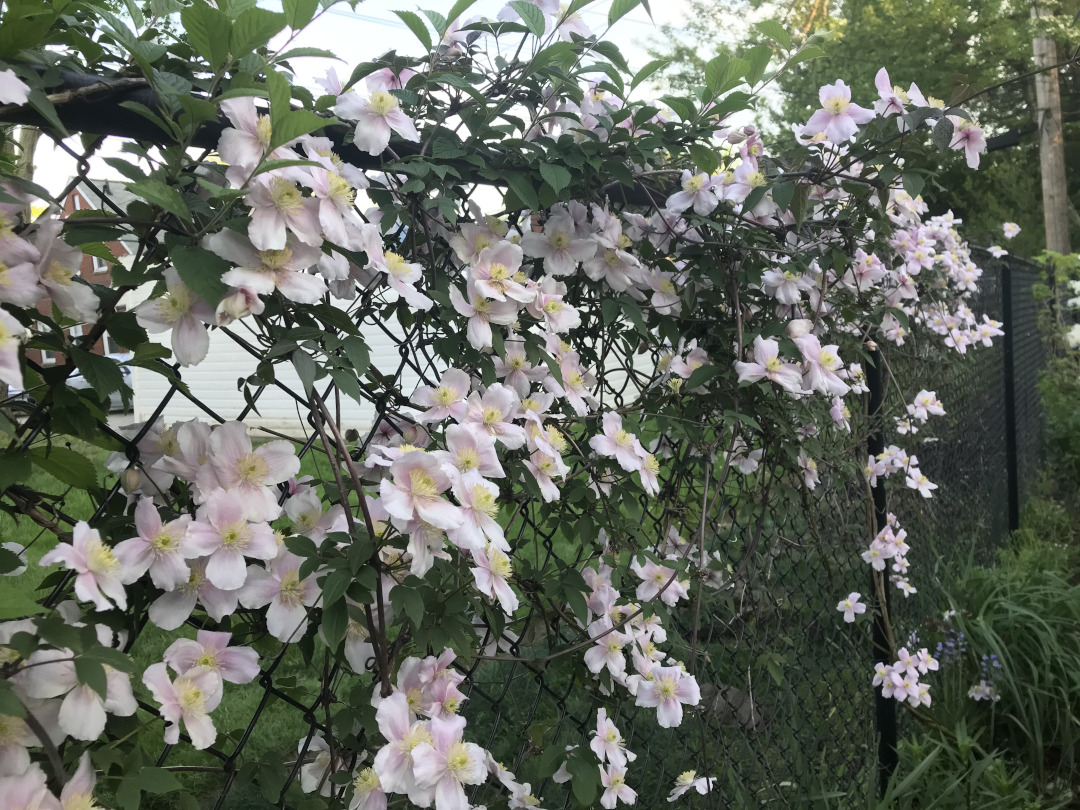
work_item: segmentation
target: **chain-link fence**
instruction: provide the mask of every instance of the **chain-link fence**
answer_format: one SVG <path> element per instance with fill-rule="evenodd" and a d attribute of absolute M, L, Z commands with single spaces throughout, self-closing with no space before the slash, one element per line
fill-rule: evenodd
<path fill-rule="evenodd" d="M 701 529 L 728 569 L 725 583 L 681 626 L 668 630 L 673 652 L 695 667 L 703 702 L 678 729 L 660 730 L 652 713 L 638 719 L 632 702 L 624 702 L 614 717 L 638 758 L 631 771 L 640 807 L 658 808 L 687 762 L 718 779 L 716 791 L 702 798 L 692 793 L 684 800 L 697 807 L 850 806 L 873 792 L 878 764 L 875 697 L 868 675 L 877 656 L 865 632 L 839 622 L 835 602 L 852 590 L 866 591 L 870 575 L 858 558 L 869 537 L 866 490 L 837 471 L 812 492 L 793 487 L 766 449 L 754 477 L 731 475 L 720 483 L 708 525 Z M 969 561 L 987 562 L 1015 522 L 1017 505 L 1039 464 L 1039 416 L 1036 381 L 1042 359 L 1031 289 L 1037 269 L 1019 260 L 979 255 L 985 273 L 971 309 L 1004 321 L 1006 337 L 958 362 L 917 344 L 886 350 L 887 374 L 906 392 L 914 381 L 937 392 L 948 412 L 931 441 L 887 435 L 918 455 L 923 471 L 941 487 L 929 501 L 901 492 L 894 507 L 909 533 L 918 594 L 900 611 L 914 630 L 919 615 L 941 608 L 941 590 Z M 218 808 L 301 804 L 303 769 L 319 765 L 319 734 L 335 723 L 342 703 L 367 701 L 371 680 L 343 692 L 348 673 L 331 659 L 312 658 L 310 637 L 306 643 L 276 647 L 253 684 L 230 690 L 230 710 L 218 717 L 219 741 L 205 752 L 168 746 L 142 764 L 168 767 L 185 782 L 187 802 Z M 498 660 L 476 659 L 466 671 L 468 734 L 509 768 L 528 776 L 528 762 L 566 746 L 587 744 L 596 713 L 593 692 L 565 669 L 547 668 L 544 656 L 575 641 L 567 627 L 534 607 L 493 638 L 489 627 L 479 627 Z M 247 418 L 269 391 L 280 391 L 306 416 L 312 402 L 282 379 L 248 378 L 243 408 L 222 414 L 185 384 L 186 371 L 166 367 L 167 389 L 140 427 L 124 432 L 101 420 L 99 427 L 136 467 L 158 420 L 175 398 L 187 400 L 208 422 Z M 433 356 L 415 348 L 436 337 L 420 320 L 409 332 L 385 334 L 401 348 L 394 366 L 380 369 L 384 385 L 360 390 L 375 417 L 371 432 L 352 451 L 363 453 L 407 376 L 426 381 L 440 372 Z M 507 536 L 519 551 L 527 549 L 537 579 L 566 557 L 566 539 L 581 528 L 570 521 L 553 528 L 533 501 L 525 504 Z M 108 241 L 107 227 L 130 213 L 89 177 L 91 159 L 101 139 L 76 156 L 80 173 L 56 201 L 59 206 L 80 186 L 94 191 L 100 211 L 81 211 L 79 223 L 88 244 Z M 71 515 L 62 496 L 46 505 L 47 521 L 70 525 L 80 516 L 99 526 L 115 519 L 126 500 L 118 479 L 91 515 Z M 127 639 L 127 652 L 156 661 L 169 638 L 144 621 Z M 687 503 L 699 503 L 710 485 L 676 470 L 672 482 Z M 155 710 L 143 704 L 146 714 L 129 725 L 149 746 L 160 737 Z M 571 788 L 547 782 L 537 790 L 548 807 L 571 805 Z M 237 328 L 225 331 L 238 351 L 261 357 L 268 348 Z M 319 440 L 317 419 L 310 418 L 296 452 L 306 459 Z M 25 403 L 30 426 L 19 439 L 27 448 L 48 425 Z M 659 538 L 668 531 L 641 508 L 645 528 Z M 360 322 L 365 330 L 386 330 L 377 310 Z M 371 728 L 335 726 L 335 733 L 365 738 Z M 695 515 L 674 531 L 687 536 L 700 528 Z M 27 360 L 30 370 L 47 374 L 44 355 Z M 153 250 L 153 234 L 145 234 L 132 251 Z M 103 335 L 92 331 L 81 339 L 89 351 Z M 330 382 L 321 397 L 331 404 L 338 386 Z M 129 286 L 113 282 L 117 306 Z M 608 395 L 621 405 L 622 390 L 609 385 Z M 478 803 L 492 798 L 481 786 L 472 798 Z M 167 796 L 161 806 L 175 806 L 175 796 Z"/>

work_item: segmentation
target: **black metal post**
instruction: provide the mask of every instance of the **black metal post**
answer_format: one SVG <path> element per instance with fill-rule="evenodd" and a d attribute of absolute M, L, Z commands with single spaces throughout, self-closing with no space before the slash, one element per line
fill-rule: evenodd
<path fill-rule="evenodd" d="M 898 765 L 896 700 L 884 697 L 880 686 L 875 689 L 875 723 L 878 739 L 878 764 L 879 794 L 884 797 L 890 780 Z M 883 423 L 880 417 L 884 398 L 885 387 L 880 350 L 874 349 L 871 353 L 866 373 L 869 396 L 868 413 L 872 421 L 871 429 L 867 442 L 869 456 L 876 457 L 884 451 L 885 440 Z M 876 663 L 892 655 L 888 640 L 884 617 L 891 609 L 890 589 L 886 587 L 884 591 L 884 605 L 875 611 L 872 632 L 872 662 Z M 879 478 L 872 488 L 875 532 L 880 532 L 887 525 L 887 504 L 883 478 Z M 876 572 L 870 571 L 871 594 L 876 592 Z"/>
<path fill-rule="evenodd" d="M 1003 364 L 1005 412 L 1005 439 L 1008 515 L 1008 526 L 1010 531 L 1016 531 L 1019 527 L 1020 504 L 1016 415 L 1015 366 L 1015 322 L 1013 310 L 1012 273 L 1009 264 L 1002 262 L 1001 289 L 1004 337 L 1003 352 Z"/>

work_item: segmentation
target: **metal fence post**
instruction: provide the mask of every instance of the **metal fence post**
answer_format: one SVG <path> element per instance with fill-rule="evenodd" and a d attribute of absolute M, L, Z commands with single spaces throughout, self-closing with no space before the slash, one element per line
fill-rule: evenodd
<path fill-rule="evenodd" d="M 1005 437 L 1008 513 L 1008 526 L 1010 531 L 1016 531 L 1019 527 L 1020 505 L 1016 413 L 1015 368 L 1015 321 L 1013 309 L 1012 270 L 1008 262 L 1003 262 L 1001 274 L 1001 291 L 1004 335 L 1003 352 L 1003 364 L 1005 415 Z"/>
<path fill-rule="evenodd" d="M 895 700 L 883 696 L 882 687 L 878 685 L 875 689 L 875 723 L 878 740 L 878 765 L 879 795 L 884 796 L 891 778 L 898 764 L 897 739 L 897 717 Z M 870 456 L 875 457 L 884 451 L 884 426 L 879 417 L 883 404 L 885 387 L 880 350 L 875 348 L 871 353 L 866 373 L 869 396 L 868 413 L 873 423 L 867 442 L 867 449 Z M 891 610 L 890 590 L 886 586 L 883 590 L 885 604 L 874 613 L 872 635 L 872 663 L 876 663 L 891 654 L 883 615 Z M 887 525 L 887 504 L 883 477 L 879 478 L 872 488 L 875 532 L 880 532 Z M 876 592 L 875 573 L 871 569 L 870 578 L 871 582 L 870 593 Z"/>

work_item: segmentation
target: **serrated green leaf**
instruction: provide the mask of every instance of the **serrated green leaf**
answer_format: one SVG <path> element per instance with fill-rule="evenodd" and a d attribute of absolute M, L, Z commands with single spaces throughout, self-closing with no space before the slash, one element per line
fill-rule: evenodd
<path fill-rule="evenodd" d="M 934 143 L 940 150 L 944 151 L 948 149 L 952 141 L 954 130 L 954 126 L 951 120 L 946 116 L 942 116 L 933 127 L 932 132 L 932 139 Z"/>
<path fill-rule="evenodd" d="M 298 349 L 292 353 L 292 362 L 294 366 L 306 393 L 309 394 L 313 391 L 317 370 L 315 362 L 307 353 L 300 349 Z"/>
<path fill-rule="evenodd" d="M 336 123 L 336 119 L 325 118 L 307 110 L 292 110 L 283 119 L 273 125 L 271 139 L 271 150 L 326 126 Z"/>
<path fill-rule="evenodd" d="M 318 0 L 283 0 L 282 6 L 288 26 L 294 30 L 302 28 L 308 24 L 313 17 L 318 6 Z"/>
<path fill-rule="evenodd" d="M 59 134 L 66 136 L 70 134 L 57 115 L 54 105 L 48 98 L 44 91 L 39 88 L 32 88 L 28 96 L 28 103 L 54 127 Z"/>
<path fill-rule="evenodd" d="M 169 257 L 179 274 L 184 284 L 214 309 L 228 291 L 228 287 L 221 280 L 222 275 L 230 269 L 231 265 L 225 260 L 198 245 L 180 245 L 169 250 Z"/>
<path fill-rule="evenodd" d="M 412 623 L 415 628 L 421 628 L 424 612 L 424 605 L 422 597 L 414 588 L 404 587 L 395 587 L 390 592 L 390 599 L 395 612 L 399 615 L 405 615 Z"/>
<path fill-rule="evenodd" d="M 370 353 L 368 347 L 362 338 L 353 336 L 347 338 L 343 341 L 342 348 L 351 366 L 351 370 L 358 378 L 363 376 L 370 365 Z"/>
<path fill-rule="evenodd" d="M 106 699 L 107 687 L 107 680 L 104 666 L 99 662 L 80 655 L 75 659 L 74 664 L 77 679 L 80 683 L 89 687 L 103 699 Z"/>
<path fill-rule="evenodd" d="M 28 596 L 9 587 L 0 588 L 0 620 L 16 619 L 46 612 L 46 609 L 40 606 Z"/>
<path fill-rule="evenodd" d="M 719 160 L 715 150 L 704 145 L 695 143 L 696 144 L 689 144 L 687 148 L 697 167 L 702 171 L 710 175 L 718 169 L 719 165 Z"/>
<path fill-rule="evenodd" d="M 782 25 L 778 22 L 774 20 L 765 20 L 754 24 L 753 27 L 765 36 L 775 42 L 783 48 L 787 49 L 791 47 L 791 41 L 790 37 Z"/>
<path fill-rule="evenodd" d="M 640 84 L 660 70 L 667 66 L 671 61 L 667 59 L 656 59 L 649 62 L 634 75 L 631 81 L 631 90 L 635 89 Z"/>
<path fill-rule="evenodd" d="M 177 188 L 155 178 L 149 178 L 141 181 L 127 183 L 127 188 L 131 193 L 164 210 L 177 216 L 186 221 L 191 220 L 191 213 L 181 194 Z"/>
<path fill-rule="evenodd" d="M 26 451 L 18 450 L 5 450 L 0 453 L 0 492 L 4 491 L 11 485 L 25 481 L 31 476 L 31 465 L 29 455 Z"/>
<path fill-rule="evenodd" d="M 212 67 L 216 69 L 222 66 L 228 58 L 232 23 L 224 12 L 210 6 L 203 0 L 193 0 L 192 4 L 181 11 L 181 21 L 192 47 L 206 59 Z"/>
<path fill-rule="evenodd" d="M 457 0 L 447 13 L 446 17 L 448 24 L 452 23 L 456 20 L 476 2 L 476 0 Z"/>
<path fill-rule="evenodd" d="M 613 0 L 609 10 L 608 19 L 608 26 L 613 25 L 640 4 L 640 0 Z"/>
<path fill-rule="evenodd" d="M 572 182 L 572 176 L 569 170 L 563 166 L 555 164 L 542 163 L 539 167 L 540 174 L 546 182 L 550 185 L 557 195 Z"/>
<path fill-rule="evenodd" d="M 432 40 L 427 26 L 417 13 L 406 11 L 394 11 L 393 13 L 402 20 L 418 39 L 428 52 L 432 49 Z"/>
<path fill-rule="evenodd" d="M 98 467 L 83 455 L 66 447 L 55 445 L 50 449 L 44 446 L 36 447 L 31 450 L 31 460 L 33 464 L 63 483 L 81 489 L 89 489 L 99 487 L 98 474 Z"/>
<path fill-rule="evenodd" d="M 925 178 L 921 175 L 912 171 L 906 171 L 902 177 L 902 182 L 904 190 L 913 198 L 917 198 L 922 192 L 925 182 Z"/>
<path fill-rule="evenodd" d="M 752 87 L 762 80 L 770 62 L 773 56 L 772 49 L 764 45 L 759 45 L 750 49 L 744 56 L 745 60 L 750 64 L 745 74 L 746 81 Z"/>
<path fill-rule="evenodd" d="M 725 54 L 721 54 L 707 62 L 705 68 L 705 78 L 706 86 L 713 95 L 717 93 L 722 83 L 725 68 L 730 60 L 729 56 Z"/>
<path fill-rule="evenodd" d="M 269 11 L 259 8 L 251 8 L 241 13 L 233 23 L 230 38 L 230 50 L 233 57 L 238 59 L 266 45 L 270 39 L 286 27 L 286 15 Z"/>
<path fill-rule="evenodd" d="M 795 187 L 793 183 L 789 181 L 782 181 L 774 184 L 771 189 L 771 196 L 774 203 L 783 211 L 787 211 L 794 196 L 795 191 Z"/>
<path fill-rule="evenodd" d="M 688 391 L 703 385 L 720 373 L 722 369 L 718 366 L 714 365 L 705 365 L 694 369 L 684 386 Z"/>
<path fill-rule="evenodd" d="M 101 400 L 106 401 L 110 393 L 123 390 L 124 382 L 119 365 L 112 359 L 101 355 L 93 354 L 77 347 L 72 347 L 70 351 L 72 359 L 80 372 Z"/>
<path fill-rule="evenodd" d="M 321 628 L 327 644 L 331 649 L 335 649 L 344 639 L 348 628 L 348 603 L 341 598 L 324 606 L 321 621 Z"/>
<path fill-rule="evenodd" d="M 532 210 L 537 210 L 540 206 L 539 201 L 535 190 L 532 184 L 526 176 L 517 172 L 506 172 L 504 177 L 508 185 L 521 203 L 526 207 Z"/>
<path fill-rule="evenodd" d="M 521 18 L 523 22 L 532 34 L 539 38 L 543 37 L 546 29 L 546 21 L 543 13 L 538 6 L 525 0 L 510 0 L 509 5 Z"/>

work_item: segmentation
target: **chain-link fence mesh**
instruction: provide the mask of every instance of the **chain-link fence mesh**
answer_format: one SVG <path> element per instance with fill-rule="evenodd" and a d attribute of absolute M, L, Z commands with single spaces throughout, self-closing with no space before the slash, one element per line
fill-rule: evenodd
<path fill-rule="evenodd" d="M 724 585 L 668 632 L 673 654 L 691 662 L 702 689 L 702 703 L 678 729 L 658 729 L 655 717 L 624 701 L 613 716 L 638 758 L 631 771 L 640 807 L 658 808 L 686 763 L 719 779 L 716 792 L 683 800 L 696 807 L 803 806 L 814 804 L 852 806 L 874 790 L 877 759 L 873 693 L 869 675 L 875 656 L 867 635 L 838 621 L 835 602 L 853 590 L 866 591 L 870 576 L 858 556 L 869 540 L 866 490 L 828 472 L 813 493 L 796 488 L 769 461 L 769 447 L 753 477 L 731 474 L 721 483 L 704 532 L 728 570 Z M 948 411 L 931 441 L 888 435 L 917 455 L 925 474 L 942 486 L 930 501 L 904 491 L 891 504 L 910 534 L 913 577 L 920 592 L 901 609 L 901 630 L 917 629 L 918 616 L 941 608 L 941 589 L 970 561 L 987 562 L 1009 532 L 1009 482 L 1019 482 L 1020 495 L 1036 473 L 1039 456 L 1039 414 L 1036 379 L 1042 359 L 1031 289 L 1038 271 L 1022 261 L 979 255 L 985 274 L 971 308 L 1004 322 L 1011 345 L 1011 364 L 1003 341 L 971 348 L 961 363 L 916 344 L 887 350 L 888 374 L 907 393 L 914 383 L 936 391 Z M 200 806 L 231 808 L 300 803 L 302 770 L 318 762 L 319 740 L 343 702 L 368 700 L 371 681 L 352 691 L 322 687 L 346 683 L 347 671 L 300 643 L 264 655 L 262 673 L 251 685 L 229 688 L 232 709 L 218 718 L 219 741 L 205 752 L 166 745 L 152 764 L 171 767 Z M 478 659 L 466 672 L 468 735 L 514 771 L 545 750 L 587 744 L 595 719 L 593 687 L 542 661 L 548 652 L 578 637 L 534 607 L 496 638 L 481 627 L 495 660 Z M 307 415 L 311 400 L 278 379 L 246 383 L 246 405 L 236 413 L 218 413 L 184 385 L 185 374 L 178 366 L 168 368 L 169 389 L 142 425 L 125 431 L 99 424 L 137 467 L 170 400 L 183 396 L 213 422 L 248 417 L 268 390 L 281 390 Z M 397 409 L 393 393 L 406 375 L 428 380 L 440 371 L 428 347 L 437 336 L 419 319 L 409 330 L 385 332 L 401 348 L 395 368 L 380 368 L 385 385 L 360 388 L 377 417 Z M 553 527 L 535 513 L 541 505 L 529 502 L 506 534 L 539 575 L 574 558 L 564 550 L 574 523 Z M 79 172 L 55 203 L 82 185 L 99 195 L 102 219 L 127 213 L 88 173 L 99 139 L 76 156 Z M 127 652 L 156 661 L 171 638 L 144 621 L 127 639 Z M 123 509 L 125 496 L 117 479 L 103 503 L 87 516 L 92 525 L 107 526 Z M 537 790 L 548 808 L 571 805 L 571 788 L 548 781 Z M 675 472 L 683 501 L 699 504 L 710 484 Z M 149 745 L 160 740 L 160 725 L 136 726 L 158 716 L 155 707 L 143 704 L 146 714 L 130 725 Z M 48 520 L 70 525 L 76 520 L 62 496 L 42 506 Z M 237 328 L 227 330 L 238 351 L 262 356 L 268 348 Z M 317 447 L 316 423 L 309 418 L 307 437 L 296 444 L 302 459 Z M 387 330 L 379 311 L 370 307 L 361 321 L 362 330 Z M 695 542 L 700 521 L 690 514 L 674 531 Z M 612 381 L 605 395 L 620 405 L 628 384 Z M 668 530 L 642 509 L 644 526 L 659 538 Z M 48 424 L 42 420 L 21 437 L 28 447 Z M 364 739 L 373 729 L 338 727 L 334 732 Z M 478 803 L 494 798 L 484 785 L 471 797 Z M 333 381 L 321 393 L 327 404 L 336 401 Z M 1015 413 L 1007 420 L 1006 393 L 1010 389 Z M 1015 425 L 1015 449 L 1009 450 L 1008 426 Z M 358 443 L 361 454 L 374 436 L 374 430 Z M 145 237 L 133 250 L 153 249 Z M 43 372 L 39 361 L 29 360 L 31 371 Z M 101 334 L 85 338 L 89 349 Z M 96 223 L 92 211 L 81 224 Z"/>

